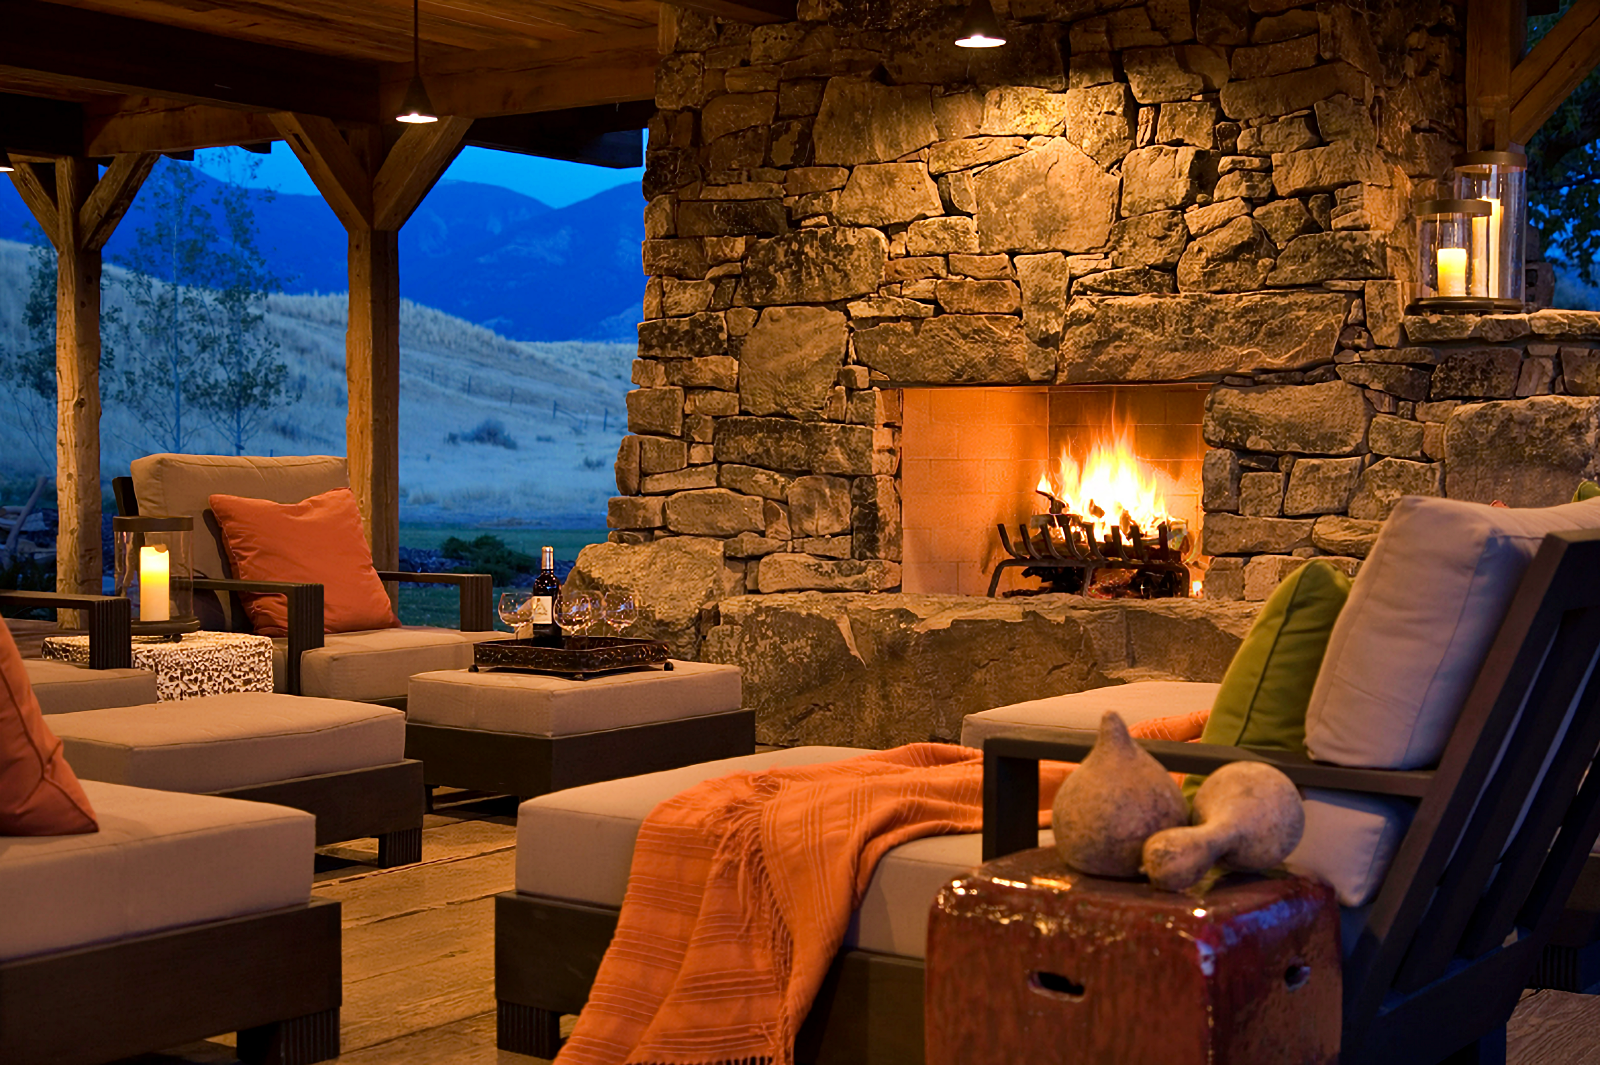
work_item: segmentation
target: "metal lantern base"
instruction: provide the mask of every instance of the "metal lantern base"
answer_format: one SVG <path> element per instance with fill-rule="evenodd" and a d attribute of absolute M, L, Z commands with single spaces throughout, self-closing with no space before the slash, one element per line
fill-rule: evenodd
<path fill-rule="evenodd" d="M 201 626 L 198 616 L 184 616 L 162 621 L 132 621 L 130 625 L 131 635 L 137 637 L 165 637 L 175 640 L 185 633 L 198 631 Z"/>
<path fill-rule="evenodd" d="M 1519 300 L 1468 296 L 1433 296 L 1417 298 L 1406 311 L 1413 314 L 1466 314 L 1521 313 L 1525 308 L 1524 302 Z"/>

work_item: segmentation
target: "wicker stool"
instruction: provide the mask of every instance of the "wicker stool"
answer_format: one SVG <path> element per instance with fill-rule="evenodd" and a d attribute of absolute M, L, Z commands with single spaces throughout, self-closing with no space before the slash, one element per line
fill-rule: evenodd
<path fill-rule="evenodd" d="M 1232 876 L 1205 892 L 1163 893 L 1142 881 L 1118 881 L 1071 873 L 1051 849 L 1034 849 L 993 861 L 942 890 L 931 911 L 927 950 L 926 1065 L 969 1065 L 982 1060 L 1083 1065 L 1330 1065 L 1338 1059 L 1341 1023 L 1341 966 L 1338 913 L 1331 888 L 1300 877 Z"/>

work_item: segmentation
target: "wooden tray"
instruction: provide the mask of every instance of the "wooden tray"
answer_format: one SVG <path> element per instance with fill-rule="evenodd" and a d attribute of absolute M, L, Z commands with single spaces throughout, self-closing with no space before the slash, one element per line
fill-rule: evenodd
<path fill-rule="evenodd" d="M 483 641 L 474 645 L 474 670 L 503 669 L 547 673 L 578 679 L 594 674 L 659 667 L 668 670 L 672 669 L 666 645 L 660 641 L 614 637 L 594 637 L 568 636 L 560 647 L 540 645 L 532 640 Z"/>

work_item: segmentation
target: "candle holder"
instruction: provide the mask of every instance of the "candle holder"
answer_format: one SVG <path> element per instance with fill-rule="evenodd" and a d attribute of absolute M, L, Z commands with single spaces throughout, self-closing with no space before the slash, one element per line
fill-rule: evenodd
<path fill-rule="evenodd" d="M 1474 225 L 1491 217 L 1491 206 L 1479 199 L 1452 199 L 1421 202 L 1416 209 L 1418 223 L 1417 296 L 1412 306 L 1418 313 L 1483 313 L 1497 309 L 1492 299 L 1472 294 L 1483 285 L 1476 272 L 1480 264 L 1471 256 Z"/>
<path fill-rule="evenodd" d="M 1526 285 L 1524 236 L 1527 217 L 1526 175 L 1527 161 L 1524 154 L 1506 151 L 1481 151 L 1458 156 L 1454 162 L 1454 193 L 1457 198 L 1483 201 L 1491 208 L 1488 217 L 1474 217 L 1470 251 L 1475 264 L 1474 285 L 1468 294 L 1491 301 L 1493 310 L 1517 312 L 1523 311 Z"/>
<path fill-rule="evenodd" d="M 112 519 L 115 557 L 114 566 L 115 594 L 131 599 L 132 635 L 175 638 L 200 628 L 200 621 L 194 612 L 192 554 L 193 521 L 191 517 L 117 516 Z"/>

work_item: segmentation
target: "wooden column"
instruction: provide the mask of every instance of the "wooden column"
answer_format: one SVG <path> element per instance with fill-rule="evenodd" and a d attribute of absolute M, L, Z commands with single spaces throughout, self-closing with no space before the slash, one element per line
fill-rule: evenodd
<path fill-rule="evenodd" d="M 118 155 L 101 179 L 97 162 L 83 158 L 63 158 L 51 166 L 20 162 L 12 180 L 57 251 L 56 367 L 57 371 L 57 482 L 58 524 L 56 589 L 62 593 L 99 594 L 102 581 L 100 455 L 100 330 L 102 250 L 156 161 L 155 154 Z"/>
<path fill-rule="evenodd" d="M 349 308 L 347 331 L 347 457 L 352 489 L 357 498 L 378 569 L 395 569 L 398 562 L 398 501 L 399 342 L 398 231 L 454 157 L 472 122 L 465 118 L 445 118 L 433 124 L 410 126 L 388 146 L 374 129 L 345 134 L 329 120 L 314 116 L 285 113 L 273 116 L 276 125 L 348 232 Z"/>

